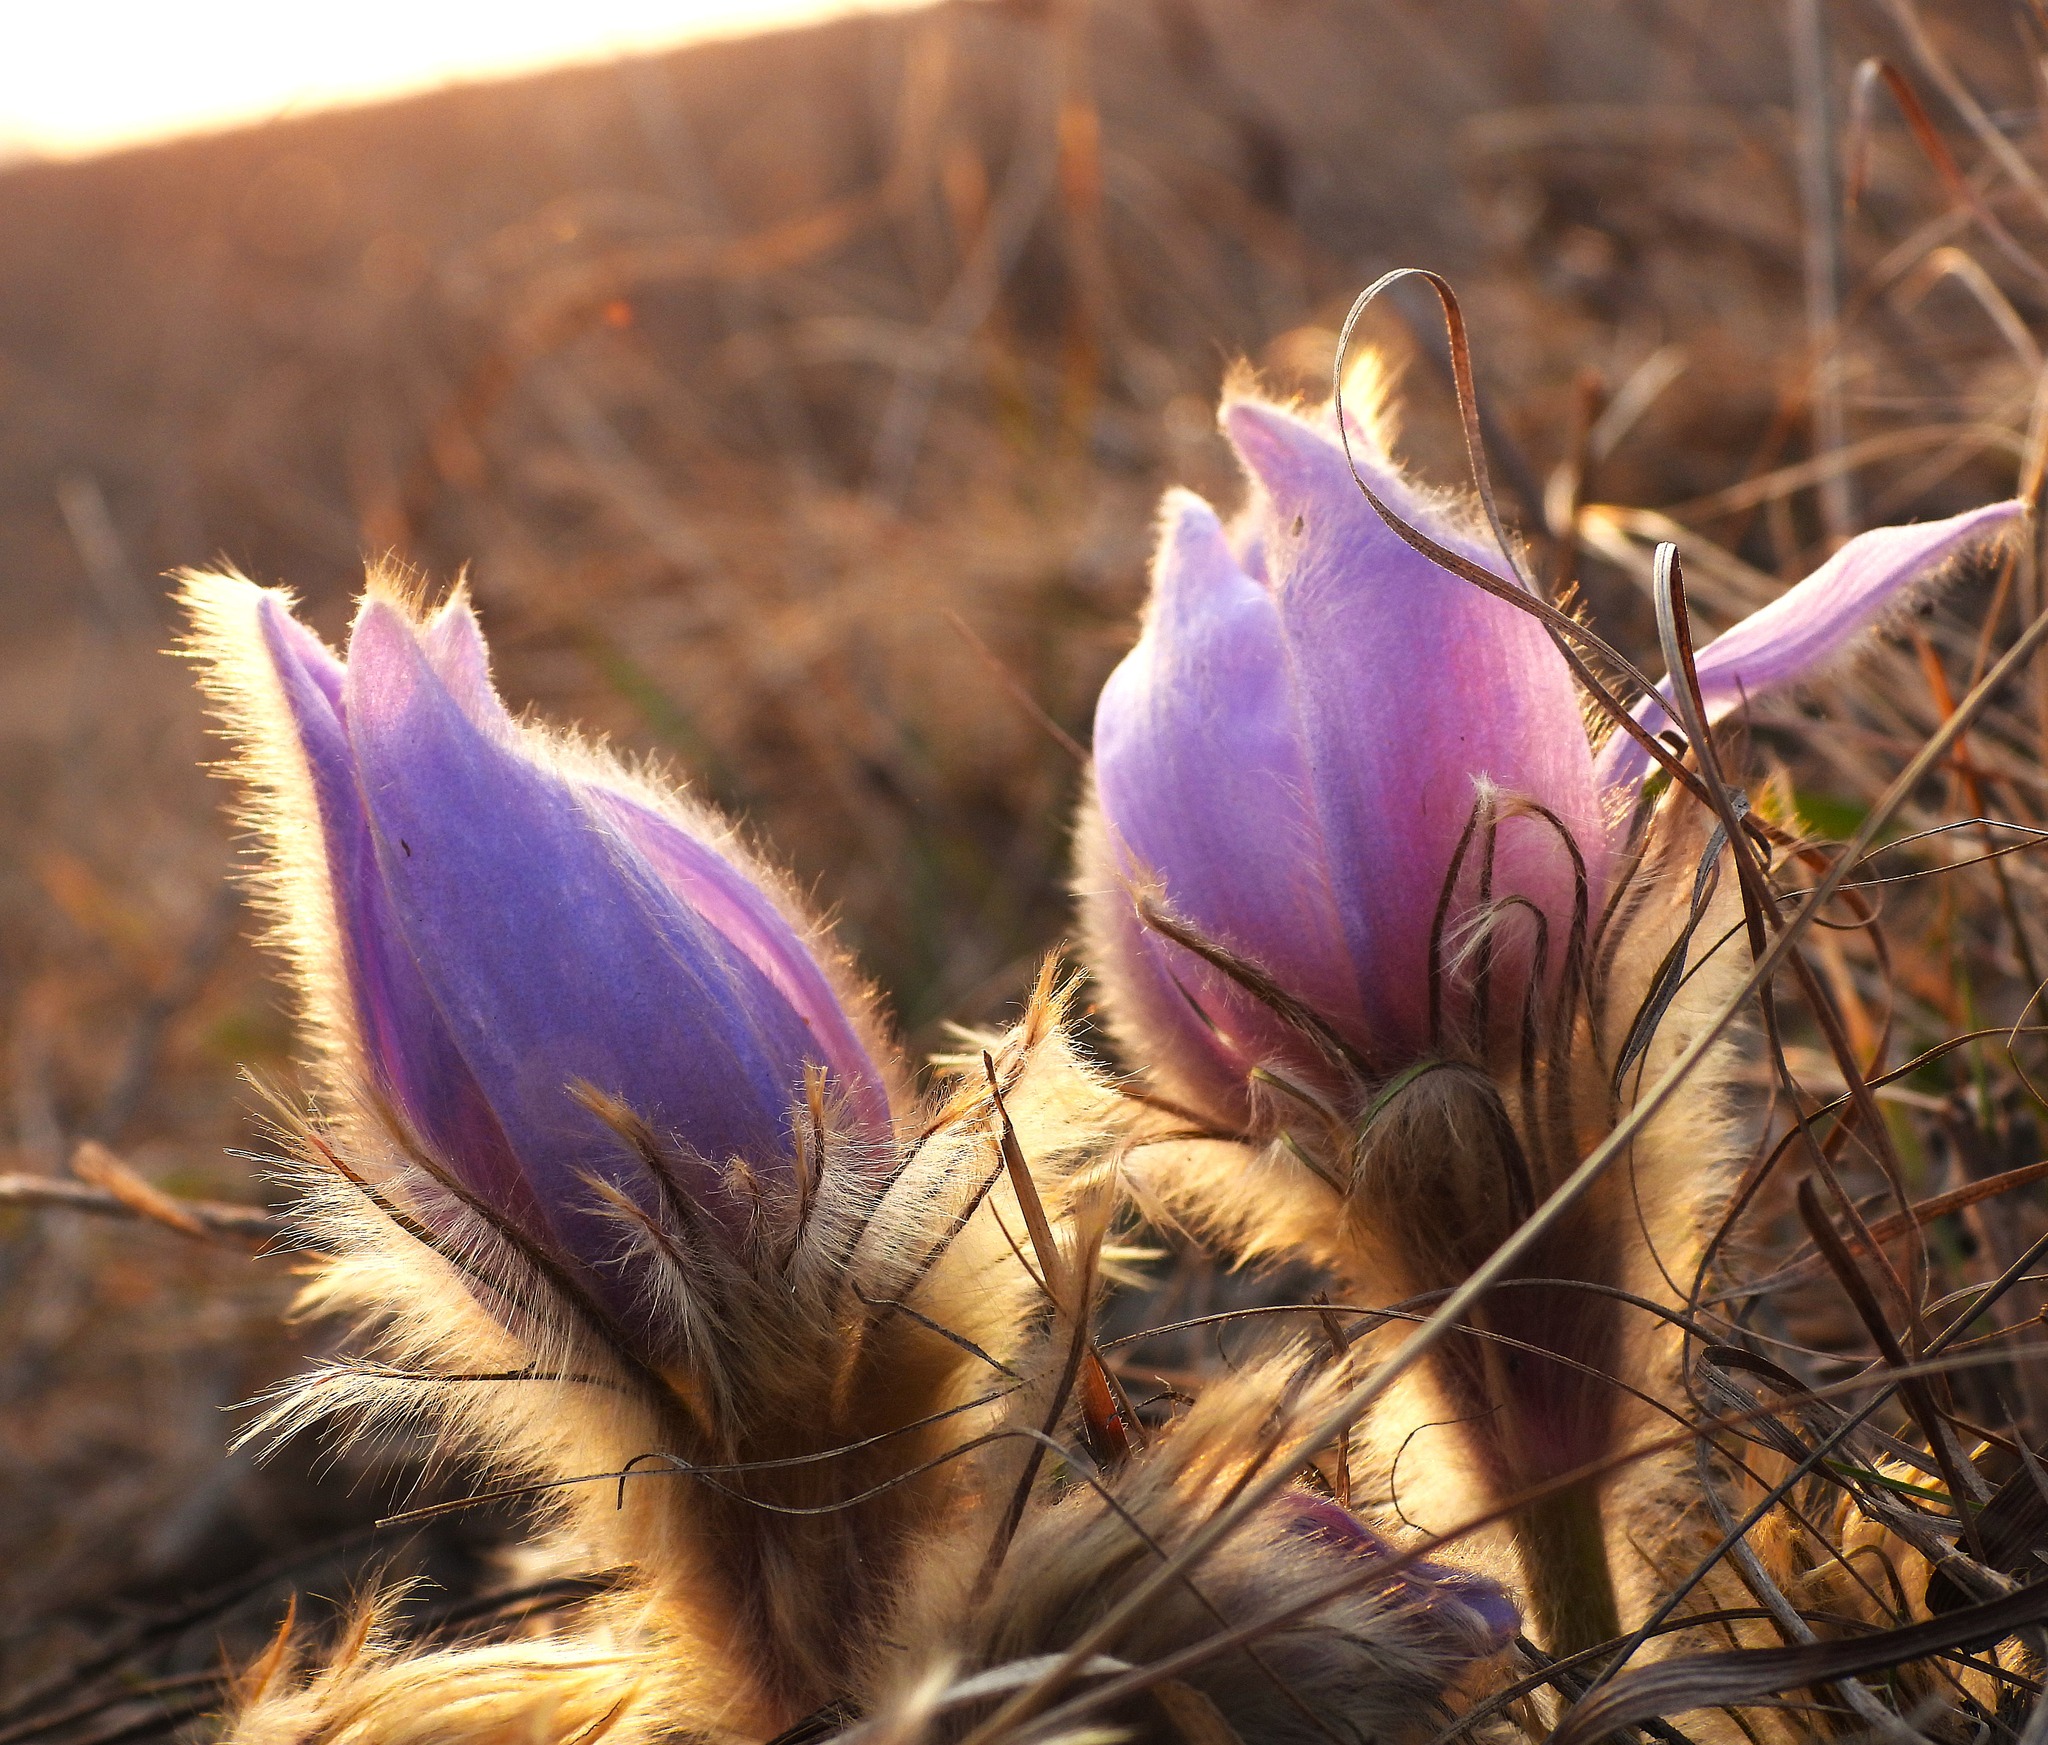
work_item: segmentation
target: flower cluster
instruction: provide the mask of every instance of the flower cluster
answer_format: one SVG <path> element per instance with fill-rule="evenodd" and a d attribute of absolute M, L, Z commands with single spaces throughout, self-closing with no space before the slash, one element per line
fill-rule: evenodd
<path fill-rule="evenodd" d="M 1728 849 L 1681 784 L 1658 796 L 1648 739 L 1684 768 L 1668 694 L 1637 697 L 1631 731 L 1595 710 L 1546 615 L 1432 561 L 1358 487 L 1471 570 L 1502 560 L 1466 515 L 1406 481 L 1372 431 L 1240 396 L 1222 414 L 1252 490 L 1232 523 L 1186 492 L 1168 496 L 1144 630 L 1101 694 L 1079 884 L 1091 969 L 1142 1090 L 1113 1084 L 1067 1041 L 1068 988 L 1047 972 L 1022 1022 L 921 1100 L 867 992 L 797 895 L 714 813 L 599 750 L 510 715 L 466 597 L 430 609 L 377 580 L 337 657 L 277 593 L 219 575 L 189 581 L 195 650 L 243 763 L 266 897 L 319 1051 L 315 1104 L 278 1112 L 298 1157 L 314 1305 L 358 1316 L 363 1348 L 279 1394 L 264 1427 L 281 1432 L 340 1409 L 368 1422 L 430 1423 L 539 1496 L 558 1564 L 625 1572 L 572 1631 L 533 1645 L 408 1650 L 367 1624 L 322 1667 L 283 1643 L 246 1686 L 242 1736 L 487 1737 L 817 1737 L 858 1728 L 944 1739 L 1070 1688 L 1073 1736 L 1398 1739 L 1430 1721 L 1532 1619 L 1553 1652 L 1589 1645 L 1616 1626 L 1597 1494 L 1572 1476 L 1607 1445 L 1621 1288 L 1637 1284 L 1623 1209 L 1596 1194 L 1479 1310 L 1436 1367 L 1491 1503 L 1515 1493 L 1524 1582 L 1386 1536 L 1350 1502 L 1356 1333 L 1324 1310 L 1328 1345 L 1275 1347 L 1178 1410 L 1131 1404 L 1091 1323 L 1127 1175 L 1242 1248 L 1320 1259 L 1372 1301 L 1445 1292 L 1473 1273 L 1613 1123 L 1698 911 L 1699 872 Z M 1693 674 L 1708 721 L 1815 671 L 1937 567 L 2020 512 L 2013 504 L 1852 540 L 1815 574 L 1699 651 Z M 1631 1186 L 1718 1164 L 1727 1138 L 1710 1115 L 1648 1133 Z"/>
<path fill-rule="evenodd" d="M 343 658 L 300 624 L 287 597 L 229 576 L 187 585 L 206 680 L 243 755 L 267 899 L 321 1051 L 319 1106 L 279 1113 L 301 1156 L 301 1229 L 322 1260 L 308 1302 L 362 1319 L 365 1349 L 280 1391 L 255 1434 L 281 1433 L 341 1411 L 361 1423 L 435 1421 L 459 1446 L 541 1489 L 558 1559 L 633 1576 L 588 1616 L 583 1655 L 407 1655 L 366 1627 L 345 1663 L 300 1669 L 281 1648 L 245 1709 L 245 1738 L 318 1729 L 330 1703 L 362 1714 L 402 1687 L 391 1727 L 515 1682 L 553 1721 L 505 1696 L 490 1725 L 573 1728 L 612 1708 L 649 1736 L 687 1725 L 765 1739 L 813 1717 L 881 1713 L 921 1699 L 935 1667 L 966 1657 L 970 1672 L 1064 1648 L 1130 1561 L 1117 1521 L 1148 1512 L 1169 1537 L 1192 1521 L 1202 1485 L 1270 1470 L 1277 1448 L 1248 1442 L 1241 1419 L 1141 1428 L 1085 1342 L 1115 1193 L 1106 1161 L 1120 1099 L 1066 1046 L 1063 990 L 1047 977 L 1024 1020 L 934 1105 L 916 1101 L 866 994 L 792 891 L 713 814 L 597 750 L 512 718 L 497 696 L 475 615 L 461 594 L 429 612 L 380 582 L 363 601 Z M 1288 1482 L 1235 1538 L 1213 1610 L 1148 1617 L 1142 1640 L 1168 1649 L 1249 1619 L 1307 1584 L 1329 1592 L 1280 1643 L 1298 1684 L 1332 1715 L 1425 1705 L 1513 1633 L 1514 1605 L 1486 1576 L 1407 1557 L 1360 1520 Z M 1046 1425 L 1078 1437 L 1121 1502 L 1107 1533 L 1067 1535 L 1066 1484 L 1036 1450 Z M 1255 1420 L 1299 1414 L 1299 1351 L 1264 1366 Z M 1272 1700 L 1223 1668 L 1190 1676 L 1226 1716 Z"/>

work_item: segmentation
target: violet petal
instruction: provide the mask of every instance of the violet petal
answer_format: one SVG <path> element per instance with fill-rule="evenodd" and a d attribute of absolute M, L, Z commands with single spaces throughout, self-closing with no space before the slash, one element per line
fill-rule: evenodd
<path fill-rule="evenodd" d="M 308 768 L 326 862 L 327 883 L 360 1057 L 370 1090 L 383 1097 L 443 1156 L 461 1159 L 468 1185 L 507 1216 L 530 1219 L 537 1210 L 502 1130 L 456 1045 L 393 919 L 376 856 L 343 717 L 345 670 L 319 639 L 292 618 L 281 595 L 264 592 L 257 601 L 257 621 Z M 300 901 L 319 901 L 315 893 L 301 893 Z"/>
<path fill-rule="evenodd" d="M 1429 1559 L 1416 1559 L 1389 1580 L 1412 1597 L 1424 1613 L 1447 1626 L 1476 1625 L 1476 1631 L 1460 1630 L 1461 1634 L 1478 1634 L 1487 1654 L 1506 1646 L 1521 1629 L 1522 1617 L 1512 1597 L 1496 1583 L 1479 1574 Z M 1362 1560 L 1394 1559 L 1397 1548 L 1335 1501 L 1303 1491 L 1283 1492 L 1273 1506 L 1283 1513 L 1288 1531 Z"/>
<path fill-rule="evenodd" d="M 617 1139 L 571 1098 L 568 1086 L 582 1079 L 628 1104 L 659 1133 L 678 1135 L 703 1162 L 687 1186 L 714 1216 L 735 1216 L 720 1200 L 714 1169 L 732 1155 L 767 1164 L 789 1155 L 788 1115 L 811 1043 L 801 1020 L 765 977 L 705 920 L 681 905 L 639 852 L 557 773 L 501 733 L 483 731 L 451 693 L 397 608 L 374 599 L 363 609 L 348 651 L 349 730 L 383 884 L 397 925 L 456 1047 L 499 1121 L 561 1245 L 589 1264 L 616 1249 L 616 1230 L 589 1212 L 585 1172 L 629 1181 L 635 1175 Z"/>
<path fill-rule="evenodd" d="M 808 1031 L 807 1055 L 832 1069 L 838 1093 L 846 1098 L 858 1133 L 872 1145 L 886 1145 L 892 1129 L 886 1084 L 820 967 L 793 928 L 758 887 L 715 847 L 641 800 L 603 789 L 592 796 L 683 905 L 703 918 L 771 984 Z"/>

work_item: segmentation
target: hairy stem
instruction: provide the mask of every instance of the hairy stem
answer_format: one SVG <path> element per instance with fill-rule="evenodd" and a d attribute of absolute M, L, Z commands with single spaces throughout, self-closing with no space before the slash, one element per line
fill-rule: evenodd
<path fill-rule="evenodd" d="M 1527 1504 L 1515 1517 L 1516 1537 L 1533 1608 L 1540 1646 L 1554 1658 L 1563 1658 L 1617 1639 L 1620 1634 L 1617 1604 L 1608 1560 L 1597 1483 L 1585 1481 Z"/>

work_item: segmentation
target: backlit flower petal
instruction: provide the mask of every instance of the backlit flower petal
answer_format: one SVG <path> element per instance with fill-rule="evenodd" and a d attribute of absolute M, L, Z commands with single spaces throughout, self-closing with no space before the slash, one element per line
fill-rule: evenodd
<path fill-rule="evenodd" d="M 1718 721 L 1748 700 L 1816 673 L 1952 556 L 2014 524 L 2027 511 L 2024 501 L 1997 503 L 1936 522 L 1875 529 L 1852 538 L 1818 570 L 1696 652 L 1695 665 L 1709 721 Z M 1639 785 L 1650 767 L 1649 755 L 1630 737 L 1616 733 L 1603 750 L 1599 767 L 1602 789 Z M 1673 726 L 1672 718 L 1662 705 L 1646 701 L 1635 712 L 1654 733 Z M 1671 694 L 1668 678 L 1659 692 L 1667 701 Z"/>
<path fill-rule="evenodd" d="M 480 728 L 456 702 L 398 609 L 375 599 L 364 608 L 349 648 L 347 697 L 351 736 L 382 881 L 395 923 L 463 1060 L 487 1099 L 562 1245 L 592 1263 L 616 1246 L 613 1227 L 587 1210 L 586 1172 L 623 1179 L 630 1169 L 619 1140 L 571 1097 L 570 1085 L 584 1080 L 631 1106 L 657 1133 L 678 1135 L 704 1162 L 694 1186 L 717 1216 L 722 1210 L 711 1168 L 734 1156 L 773 1161 L 789 1153 L 788 1111 L 799 1096 L 809 1038 L 794 1010 L 708 922 L 675 902 L 645 859 L 559 776 Z"/>
<path fill-rule="evenodd" d="M 455 1044 L 391 917 L 345 723 L 346 670 L 324 645 L 292 617 L 281 596 L 266 592 L 257 599 L 258 623 L 308 768 L 327 865 L 327 900 L 331 905 L 364 1089 L 384 1098 L 441 1156 L 460 1160 L 469 1186 L 508 1217 L 530 1218 L 537 1209 L 498 1122 Z"/>
<path fill-rule="evenodd" d="M 684 907 L 701 917 L 769 982 L 809 1032 L 807 1055 L 832 1068 L 839 1092 L 849 1099 L 858 1132 L 871 1144 L 885 1142 L 891 1130 L 887 1091 L 840 1001 L 788 918 L 780 914 L 764 893 L 711 845 L 639 798 L 600 790 L 593 796 L 613 825 L 635 846 Z"/>
<path fill-rule="evenodd" d="M 1484 784 L 1548 807 L 1577 841 L 1597 888 L 1606 836 L 1574 680 L 1539 621 L 1421 557 L 1387 526 L 1359 491 L 1331 427 L 1267 404 L 1242 399 L 1225 407 L 1224 428 L 1262 489 L 1263 562 L 1279 610 L 1287 667 L 1307 750 L 1312 794 L 1352 965 L 1370 995 L 1369 1042 L 1384 1059 L 1403 1059 L 1429 1048 L 1429 941 L 1455 850 Z M 1525 816 L 1501 823 L 1493 863 L 1493 896 L 1527 898 L 1546 919 L 1548 963 L 1560 961 L 1576 892 L 1571 858 L 1552 827 Z M 1369 441 L 1354 438 L 1354 455 L 1375 491 L 1437 539 L 1499 574 L 1505 562 L 1417 496 Z M 1460 909 L 1476 894 L 1480 854 L 1472 855 Z M 1505 935 L 1528 943 L 1534 931 L 1523 925 Z"/>

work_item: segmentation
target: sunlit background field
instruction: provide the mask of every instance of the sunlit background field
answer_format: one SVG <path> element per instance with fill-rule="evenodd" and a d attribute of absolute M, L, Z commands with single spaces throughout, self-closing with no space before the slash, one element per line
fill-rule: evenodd
<path fill-rule="evenodd" d="M 1231 501 L 1239 488 L 1210 416 L 1220 382 L 1244 363 L 1280 392 L 1322 393 L 1346 303 L 1388 266 L 1436 267 L 1465 298 L 1502 502 L 1550 575 L 1574 575 L 1611 636 L 1647 648 L 1649 544 L 1682 527 L 1701 620 L 1722 624 L 1809 567 L 1845 531 L 2008 497 L 2039 449 L 2047 217 L 2036 16 L 1999 0 L 1930 8 L 1917 38 L 1893 5 L 1765 8 L 1644 0 L 959 0 L 743 37 L 795 8 L 588 0 L 572 7 L 19 7 L 1 26 L 0 481 L 0 1172 L 66 1182 L 87 1139 L 170 1192 L 261 1208 L 270 1192 L 247 1074 L 291 1085 L 294 1036 L 227 877 L 237 848 L 169 610 L 166 571 L 222 561 L 297 589 L 314 624 L 338 637 L 366 558 L 474 588 L 508 698 L 613 736 L 741 814 L 837 916 L 917 1052 L 1009 1012 L 1066 928 L 1067 827 L 1094 693 L 1132 635 L 1158 492 L 1175 481 Z M 27 1204 L 0 1212 L 0 1687 L 21 1691 L 113 1643 L 166 1689 L 64 1725 L 95 1742 L 166 1732 L 204 1712 L 219 1644 L 255 1641 L 292 1585 L 338 1595 L 373 1558 L 472 1593 L 502 1519 L 475 1513 L 397 1540 L 371 1529 L 393 1505 L 462 1483 L 403 1446 L 327 1463 L 310 1447 L 263 1466 L 223 1451 L 244 1401 L 333 1337 L 280 1322 L 292 1269 L 238 1238 Z M 1853 940 L 1820 948 L 1845 1009 L 1903 1060 L 1932 1036 L 2019 1017 L 2047 940 L 2032 865 L 2023 856 L 1902 892 L 1883 974 Z M 1759 716 L 1756 743 L 1819 828 L 1850 825 L 2024 609 L 1979 575 L 1835 697 L 1825 734 L 1789 702 Z M 1899 1119 L 1931 1188 L 2038 1157 L 2032 1093 L 1998 1063 L 1915 1080 Z M 1407 384 L 1407 454 L 1447 486 L 1461 465 L 1434 306 L 1392 299 L 1365 323 Z M 2032 691 L 1920 807 L 1921 817 L 2044 811 Z M 1851 71 L 1881 54 L 1923 91 L 1935 154 L 1880 95 L 1851 118 Z M 1788 1302 L 1785 1323 L 1817 1346 L 1863 1338 L 1836 1309 Z M 1990 1266 L 2006 1236 L 1951 1225 L 1946 1265 Z M 1214 1268 L 1190 1257 L 1169 1289 L 1207 1302 Z M 1784 1238 L 1775 1202 L 1746 1234 L 1760 1254 Z"/>
<path fill-rule="evenodd" d="M 0 69 L 0 156 L 75 157 L 197 132 L 211 132 L 568 64 L 605 62 L 712 38 L 754 33 L 824 17 L 901 7 L 902 0 L 591 0 L 575 6 L 536 3 L 485 5 L 473 0 L 367 0 L 344 8 L 276 5 L 260 0 L 204 0 L 176 7 L 107 0 L 99 5 L 20 8 L 7 19 Z"/>

